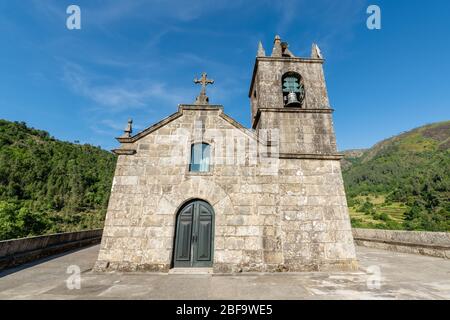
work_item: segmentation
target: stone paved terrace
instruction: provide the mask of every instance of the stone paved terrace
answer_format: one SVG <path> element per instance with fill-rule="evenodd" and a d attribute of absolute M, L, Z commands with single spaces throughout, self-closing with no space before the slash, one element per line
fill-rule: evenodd
<path fill-rule="evenodd" d="M 17 268 L 0 272 L 0 299 L 450 299 L 450 260 L 432 257 L 392 252 L 362 247 L 357 247 L 358 258 L 361 266 L 359 272 L 313 273 L 242 274 L 230 275 L 192 275 L 141 273 L 110 273 L 104 274 L 92 273 L 91 269 L 97 257 L 99 245 L 46 259 Z M 82 273 L 81 289 L 68 290 L 65 281 L 69 275 L 66 271 L 69 265 L 79 265 Z M 367 285 L 370 275 L 365 272 L 368 266 L 379 266 L 382 276 L 380 289 L 369 289 Z"/>

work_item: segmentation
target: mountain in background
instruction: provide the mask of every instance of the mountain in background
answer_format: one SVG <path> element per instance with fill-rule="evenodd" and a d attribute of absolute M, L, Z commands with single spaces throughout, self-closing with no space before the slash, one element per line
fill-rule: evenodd
<path fill-rule="evenodd" d="M 342 170 L 346 170 L 350 168 L 353 164 L 357 163 L 367 149 L 350 149 L 352 150 L 348 150 L 341 152 L 344 154 L 344 158 L 341 161 L 341 166 Z"/>
<path fill-rule="evenodd" d="M 51 137 L 47 132 L 31 128 L 22 122 L 12 122 L 0 119 L 0 240 L 41 234 L 99 228 L 103 226 L 116 160 L 113 154 L 98 147 L 60 141 Z M 450 120 L 418 128 L 383 141 L 368 149 L 346 151 L 342 164 L 348 202 L 353 227 L 441 231 L 450 231 Z"/>
<path fill-rule="evenodd" d="M 445 121 L 424 126 L 385 140 L 366 150 L 353 150 L 345 151 L 342 165 L 348 203 L 352 220 L 352 226 L 357 227 L 364 227 L 415 230 L 444 231 L 450 231 L 450 121 Z"/>
<path fill-rule="evenodd" d="M 12 122 L 0 119 L 0 240 L 49 233 L 96 228 L 102 228 L 115 167 L 116 157 L 111 153 L 94 146 L 60 141 L 51 137 L 47 132 L 31 128 L 22 122 Z"/>

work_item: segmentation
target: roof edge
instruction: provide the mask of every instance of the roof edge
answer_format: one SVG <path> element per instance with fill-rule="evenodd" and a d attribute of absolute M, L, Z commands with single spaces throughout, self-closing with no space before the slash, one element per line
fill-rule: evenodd
<path fill-rule="evenodd" d="M 251 138 L 263 144 L 264 144 L 252 130 L 243 126 L 243 125 L 225 113 L 224 113 L 222 105 L 207 105 L 185 104 L 180 104 L 178 107 L 178 111 L 145 129 L 135 135 L 131 137 L 118 137 L 116 138 L 120 143 L 125 144 L 133 143 L 139 140 L 149 134 L 161 128 L 182 116 L 184 110 L 205 111 L 220 111 L 219 116 L 233 126 L 238 129 Z M 128 152 L 126 148 L 122 149 L 114 149 L 114 153 L 118 154 L 119 150 L 124 150 L 124 152 Z"/>

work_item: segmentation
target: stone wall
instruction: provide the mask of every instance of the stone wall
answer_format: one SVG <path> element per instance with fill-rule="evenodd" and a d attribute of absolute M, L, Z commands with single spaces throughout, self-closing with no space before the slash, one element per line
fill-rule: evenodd
<path fill-rule="evenodd" d="M 102 235 L 102 229 L 98 229 L 94 230 L 90 230 L 77 232 L 62 233 L 40 236 L 0 241 L 0 270 L 16 266 L 28 262 L 49 256 L 55 254 L 67 251 L 92 244 L 99 243 Z"/>
<path fill-rule="evenodd" d="M 259 119 L 256 130 L 278 128 L 279 144 L 279 152 L 291 154 L 295 153 L 306 154 L 335 154 L 337 149 L 333 126 L 331 110 L 324 110 L 321 112 L 313 112 L 303 109 L 285 108 L 287 109 L 261 109 L 259 113 Z"/>
<path fill-rule="evenodd" d="M 214 272 L 267 271 L 294 271 L 356 268 L 356 262 L 339 161 L 331 160 L 252 158 L 250 152 L 244 152 L 242 158 L 229 163 L 229 158 L 220 158 L 230 147 L 230 140 L 220 142 L 220 137 L 233 136 L 232 150 L 238 148 L 239 140 L 247 149 L 254 145 L 255 137 L 224 115 L 222 109 L 209 106 L 203 108 L 181 106 L 180 111 L 182 115 L 173 118 L 174 120 L 136 140 L 122 145 L 122 149 L 135 150 L 135 154 L 119 154 L 96 270 L 146 270 L 167 272 L 171 266 L 176 217 L 179 208 L 189 200 L 200 199 L 208 202 L 215 211 Z M 214 162 L 209 173 L 193 173 L 188 170 L 190 146 L 193 141 L 205 141 L 211 143 Z M 195 137 L 197 128 L 201 128 L 202 138 Z M 256 148 L 265 148 L 258 143 Z"/>
<path fill-rule="evenodd" d="M 281 216 L 281 222 L 283 234 L 283 254 L 284 262 L 294 270 L 305 270 L 348 269 L 349 266 L 356 267 L 355 253 L 340 165 L 339 161 L 331 160 L 300 160 L 287 159 L 280 162 L 280 182 L 279 205 L 278 209 Z"/>
<path fill-rule="evenodd" d="M 446 232 L 435 232 L 387 230 L 369 229 L 353 229 L 353 234 L 356 244 L 368 247 L 401 252 L 425 255 L 440 257 L 450 259 L 450 233 Z"/>
<path fill-rule="evenodd" d="M 322 66 L 323 61 L 319 59 L 287 58 L 258 57 L 256 61 L 254 77 L 251 86 L 252 126 L 260 134 L 260 130 L 271 129 L 275 128 L 279 130 L 279 139 L 273 139 L 279 142 L 280 153 L 321 154 L 336 154 L 336 144 L 331 112 Z M 305 100 L 301 108 L 284 107 L 282 87 L 282 78 L 284 74 L 292 71 L 301 75 L 305 91 Z"/>
<path fill-rule="evenodd" d="M 252 107 L 252 117 L 255 118 L 258 109 L 269 108 L 278 108 L 282 109 L 284 105 L 282 90 L 282 76 L 286 73 L 290 71 L 296 72 L 301 75 L 306 92 L 304 109 L 325 109 L 330 108 L 324 75 L 322 65 L 324 61 L 315 59 L 291 58 L 258 57 L 255 65 L 254 76 L 250 90 L 251 94 L 250 97 L 255 96 L 257 98 L 251 99 Z"/>

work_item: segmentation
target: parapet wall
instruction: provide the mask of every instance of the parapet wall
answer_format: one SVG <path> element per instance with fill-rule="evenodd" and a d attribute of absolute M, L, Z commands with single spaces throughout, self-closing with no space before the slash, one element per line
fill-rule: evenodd
<path fill-rule="evenodd" d="M 25 263 L 52 255 L 93 244 L 99 243 L 101 239 L 103 229 L 96 229 L 77 232 L 62 233 L 40 236 L 0 241 L 0 270 L 13 267 Z"/>
<path fill-rule="evenodd" d="M 358 245 L 368 247 L 401 252 L 418 254 L 438 257 L 450 259 L 450 232 L 434 232 L 412 231 L 405 231 L 373 229 L 359 229 L 355 228 L 353 231 L 354 242 Z"/>

